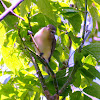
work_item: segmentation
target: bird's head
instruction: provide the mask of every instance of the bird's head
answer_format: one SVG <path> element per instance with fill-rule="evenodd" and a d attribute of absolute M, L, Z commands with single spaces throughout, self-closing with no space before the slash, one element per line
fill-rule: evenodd
<path fill-rule="evenodd" d="M 56 29 L 55 26 L 54 26 L 51 24 L 50 24 L 46 26 L 47 28 L 50 32 L 50 33 L 55 34 L 56 33 Z"/>

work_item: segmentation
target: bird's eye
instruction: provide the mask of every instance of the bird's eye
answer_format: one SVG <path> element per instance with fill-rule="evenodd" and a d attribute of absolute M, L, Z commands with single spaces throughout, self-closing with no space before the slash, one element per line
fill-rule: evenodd
<path fill-rule="evenodd" d="M 55 32 L 55 30 L 51 30 L 51 33 L 54 34 Z"/>

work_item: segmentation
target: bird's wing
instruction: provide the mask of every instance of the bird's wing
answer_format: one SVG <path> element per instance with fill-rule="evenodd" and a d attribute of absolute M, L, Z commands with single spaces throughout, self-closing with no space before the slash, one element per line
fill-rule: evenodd
<path fill-rule="evenodd" d="M 55 35 L 52 42 L 52 44 L 51 53 L 49 58 L 48 59 L 49 63 L 51 58 L 51 57 L 56 46 L 56 42 Z"/>

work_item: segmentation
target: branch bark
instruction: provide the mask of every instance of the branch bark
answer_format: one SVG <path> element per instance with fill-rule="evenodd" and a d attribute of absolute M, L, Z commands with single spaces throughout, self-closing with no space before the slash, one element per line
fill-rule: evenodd
<path fill-rule="evenodd" d="M 18 29 L 18 34 L 20 38 L 23 45 L 23 49 L 24 47 L 25 49 L 30 55 L 32 61 L 35 67 L 36 71 L 37 74 L 40 81 L 45 95 L 48 100 L 52 100 L 53 99 L 49 99 L 53 97 L 49 94 L 51 93 L 49 92 L 44 79 L 40 70 L 38 66 L 38 65 L 35 60 L 36 60 L 37 55 L 31 51 L 28 47 L 26 47 L 21 37 L 20 33 L 20 29 Z M 34 60 L 34 58 L 35 58 L 35 59 Z"/>
<path fill-rule="evenodd" d="M 69 76 L 68 80 L 67 81 L 59 91 L 59 95 L 63 93 L 64 91 L 68 86 L 69 85 L 71 84 L 74 78 L 76 72 L 78 68 L 77 69 L 78 64 L 77 66 L 78 62 L 79 61 L 75 61 L 75 64 L 71 73 Z"/>
<path fill-rule="evenodd" d="M 0 0 L 1 3 L 5 9 L 5 10 L 0 16 L 0 21 L 4 19 L 10 12 L 15 16 L 20 18 L 20 19 L 24 20 L 24 19 L 13 12 L 14 9 L 23 1 L 25 0 L 17 0 L 17 2 L 16 3 L 12 5 L 8 8 L 6 6 L 3 2 L 4 1 Z"/>

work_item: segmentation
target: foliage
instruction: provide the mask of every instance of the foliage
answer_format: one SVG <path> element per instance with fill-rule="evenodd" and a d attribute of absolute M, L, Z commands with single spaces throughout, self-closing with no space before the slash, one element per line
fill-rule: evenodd
<path fill-rule="evenodd" d="M 0 23 L 0 53 L 2 57 L 0 64 L 2 66 L 0 72 L 1 77 L 3 72 L 4 75 L 10 75 L 11 77 L 9 81 L 5 84 L 5 82 L 1 82 L 0 85 L 0 99 L 3 100 L 40 100 L 41 95 L 44 95 L 43 88 L 37 75 L 36 76 L 36 71 L 35 67 L 32 63 L 30 54 L 25 47 L 25 46 L 31 49 L 30 50 L 34 52 L 34 49 L 33 44 L 29 35 L 27 35 L 28 30 L 30 30 L 34 33 L 36 33 L 40 28 L 45 26 L 49 24 L 53 24 L 56 27 L 57 31 L 56 33 L 57 37 L 57 42 L 56 47 L 50 62 L 49 64 L 50 66 L 56 74 L 56 78 L 58 83 L 59 91 L 63 87 L 66 82 L 66 87 L 64 87 L 64 91 L 60 94 L 60 98 L 61 100 L 65 98 L 69 95 L 70 100 L 92 100 L 90 99 L 92 98 L 87 96 L 86 93 L 90 95 L 99 99 L 100 99 L 100 85 L 92 81 L 96 78 L 100 79 L 100 75 L 99 71 L 94 66 L 99 65 L 100 57 L 100 44 L 99 42 L 94 40 L 94 36 L 98 38 L 97 33 L 100 29 L 100 15 L 98 10 L 100 10 L 100 1 L 98 0 L 87 0 L 88 10 L 88 16 L 92 17 L 93 27 L 91 31 L 90 28 L 87 28 L 91 33 L 87 39 L 88 42 L 91 37 L 93 42 L 89 45 L 85 46 L 85 44 L 79 52 L 79 48 L 82 43 L 83 38 L 79 37 L 78 38 L 78 33 L 83 34 L 83 30 L 81 33 L 82 28 L 81 24 L 84 20 L 85 4 L 84 0 L 29 0 L 24 0 L 18 7 L 14 9 L 14 12 L 25 19 L 25 21 L 22 20 L 15 16 L 11 15 L 6 16 Z M 42 62 L 38 60 L 36 60 L 39 67 L 41 71 L 46 84 L 49 91 L 51 95 L 55 95 L 55 87 L 53 82 L 53 78 L 46 73 Z M 69 63 L 70 54 L 71 46 L 73 47 L 75 51 L 74 56 L 74 63 L 73 67 L 69 67 L 68 63 Z M 82 90 L 83 91 L 76 91 L 72 92 L 71 84 L 72 84 L 76 87 Z M 1 3 L 0 2 L 0 14 L 4 13 L 4 9 Z M 4 66 L 6 65 L 10 70 L 8 70 L 2 71 Z M 11 4 L 9 2 L 5 1 L 4 2 L 8 8 Z M 31 25 L 32 27 L 29 26 Z"/>

